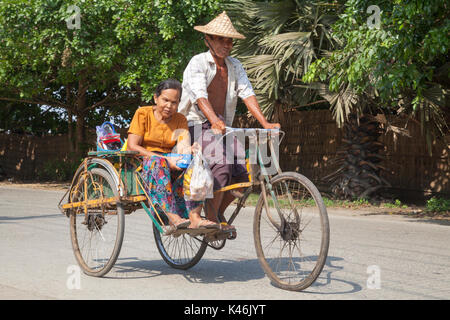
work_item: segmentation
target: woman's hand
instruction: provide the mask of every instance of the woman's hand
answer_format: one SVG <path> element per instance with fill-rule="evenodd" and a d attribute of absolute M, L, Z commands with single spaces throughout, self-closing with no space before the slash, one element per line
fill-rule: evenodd
<path fill-rule="evenodd" d="M 192 154 L 196 153 L 200 151 L 201 153 L 201 148 L 199 144 L 197 143 L 199 142 L 194 142 L 192 146 L 191 147 L 191 154 Z"/>
<path fill-rule="evenodd" d="M 183 158 L 181 157 L 165 157 L 166 161 L 167 160 L 170 170 L 180 171 L 183 170 L 176 165 L 177 161 L 181 160 Z"/>

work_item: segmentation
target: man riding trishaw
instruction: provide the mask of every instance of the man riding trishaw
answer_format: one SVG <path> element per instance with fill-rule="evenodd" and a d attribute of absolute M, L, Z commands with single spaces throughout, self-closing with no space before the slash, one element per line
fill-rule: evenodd
<path fill-rule="evenodd" d="M 191 137 L 191 144 L 196 140 L 204 151 L 203 156 L 207 159 L 214 177 L 214 190 L 218 190 L 232 183 L 248 181 L 248 175 L 244 165 L 238 163 L 235 158 L 233 163 L 227 163 L 226 146 L 217 142 L 221 139 L 220 135 L 225 133 L 226 127 L 231 127 L 235 114 L 237 99 L 241 98 L 246 107 L 265 129 L 271 129 L 280 128 L 280 124 L 268 122 L 262 113 L 251 84 L 243 67 L 239 60 L 229 56 L 233 46 L 233 39 L 246 39 L 243 35 L 236 31 L 225 11 L 204 26 L 196 26 L 193 28 L 205 35 L 204 41 L 209 50 L 195 56 L 191 59 L 184 72 L 182 85 L 183 91 L 178 111 L 186 116 Z M 206 201 L 206 215 L 208 220 L 216 222 L 222 222 L 222 229 L 231 233 L 229 239 L 234 239 L 237 235 L 234 227 L 225 223 L 224 212 L 236 197 L 230 192 L 219 192 L 214 194 L 214 198 Z M 212 149 L 215 152 L 204 152 Z M 215 148 L 209 147 L 213 143 Z M 219 157 L 216 152 L 222 153 Z M 239 146 L 234 149 L 235 153 Z"/>

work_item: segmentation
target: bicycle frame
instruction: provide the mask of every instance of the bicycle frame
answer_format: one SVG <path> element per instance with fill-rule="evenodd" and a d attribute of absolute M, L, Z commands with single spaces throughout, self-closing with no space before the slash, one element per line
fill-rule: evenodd
<path fill-rule="evenodd" d="M 113 204 L 117 201 L 139 204 L 146 212 L 161 233 L 165 231 L 161 228 L 162 220 L 153 204 L 149 201 L 151 209 L 145 205 L 145 201 L 151 199 L 145 190 L 144 183 L 139 173 L 141 166 L 133 171 L 130 183 L 122 181 L 122 175 L 126 180 L 127 170 L 123 171 L 124 157 L 130 157 L 134 158 L 138 157 L 137 152 L 123 151 L 104 151 L 102 152 L 90 152 L 88 156 L 103 157 L 118 157 L 118 162 L 111 162 L 107 160 L 98 158 L 86 158 L 80 166 L 78 170 L 82 170 L 79 174 L 88 176 L 90 167 L 98 165 L 106 169 L 114 177 L 118 177 L 117 185 L 118 183 L 120 198 L 114 197 L 100 199 L 96 199 L 62 205 L 60 208 L 63 212 L 80 207 L 84 208 L 85 215 L 88 207 L 106 204 Z M 284 136 L 284 131 L 254 128 L 250 129 L 232 128 L 227 127 L 227 132 L 224 137 L 233 132 L 243 132 L 247 134 L 255 147 L 256 164 L 250 163 L 250 154 L 247 164 L 249 182 L 237 183 L 218 189 L 215 193 L 230 191 L 242 188 L 248 188 L 241 197 L 240 196 L 235 210 L 228 221 L 229 225 L 233 222 L 240 210 L 245 204 L 246 200 L 252 191 L 254 186 L 259 185 L 261 186 L 264 205 L 267 215 L 272 224 L 278 229 L 282 228 L 271 215 L 266 194 L 266 190 L 268 190 L 274 203 L 283 225 L 283 218 L 276 198 L 273 192 L 270 182 L 271 176 L 267 171 L 264 164 L 260 147 L 260 144 L 267 142 L 269 147 L 271 160 L 278 174 L 282 173 L 277 157 L 277 152 L 273 144 L 273 138 L 281 134 L 280 143 Z M 74 184 L 71 193 L 79 187 Z M 261 136 L 256 135 L 257 132 L 267 133 Z M 288 197 L 292 204 L 292 197 L 288 191 Z M 131 183 L 134 185 L 128 190 Z M 81 179 L 86 183 L 86 179 Z"/>
<path fill-rule="evenodd" d="M 136 151 L 99 151 L 88 153 L 89 157 L 85 158 L 74 176 L 71 187 L 62 198 L 58 206 L 63 213 L 67 215 L 72 209 L 82 208 L 86 217 L 87 209 L 91 207 L 97 207 L 105 205 L 113 205 L 119 201 L 130 206 L 128 214 L 137 209 L 136 204 L 140 204 L 149 216 L 160 232 L 165 232 L 144 202 L 150 199 L 145 190 L 144 183 L 139 173 L 142 168 L 136 164 L 143 161 Z M 98 166 L 109 172 L 110 176 L 114 178 L 118 187 L 119 197 L 112 196 L 107 198 L 86 200 L 75 202 L 70 202 L 61 206 L 61 204 L 69 192 L 69 199 L 73 199 L 73 194 L 75 194 L 81 186 L 74 181 L 83 181 L 85 193 L 87 189 L 87 178 L 90 174 L 90 168 Z M 131 171 L 127 169 L 126 163 L 130 164 L 130 161 L 136 161 L 135 165 L 136 169 Z M 153 206 L 152 202 L 148 201 L 153 208 L 156 216 L 161 221 L 157 211 Z M 103 157 L 118 158 L 115 161 L 99 158 Z M 83 178 L 78 180 L 79 176 Z M 87 199 L 86 193 L 84 198 Z M 128 158 L 128 162 L 124 160 Z"/>
<path fill-rule="evenodd" d="M 247 170 L 249 170 L 249 182 L 237 183 L 227 186 L 216 191 L 215 193 L 229 191 L 245 187 L 249 187 L 248 188 L 238 202 L 236 208 L 232 214 L 228 222 L 230 224 L 232 223 L 244 205 L 246 200 L 252 191 L 254 185 L 260 185 L 262 190 L 263 201 L 267 216 L 276 229 L 281 230 L 284 226 L 284 216 L 282 215 L 280 207 L 274 193 L 270 182 L 271 176 L 266 170 L 259 145 L 265 141 L 258 141 L 259 136 L 251 135 L 250 138 L 256 138 L 255 144 L 256 148 L 256 157 L 257 163 L 262 173 L 256 176 L 251 164 L 247 162 Z M 279 130 L 259 129 L 239 129 L 227 127 L 228 133 L 224 134 L 226 135 L 232 132 L 243 131 L 245 134 L 245 131 L 257 133 L 258 131 L 268 133 L 268 136 L 272 135 L 273 132 L 275 136 L 282 134 L 280 141 L 284 138 L 284 132 Z M 267 137 L 267 140 L 270 151 L 271 160 L 275 167 L 277 174 L 281 174 L 282 171 L 277 158 L 277 153 L 274 146 L 272 137 Z M 266 190 L 268 190 L 274 203 L 276 209 L 281 221 L 281 227 L 271 215 L 266 194 Z M 288 199 L 297 217 L 298 217 L 293 201 L 292 195 L 290 193 L 288 188 L 286 187 L 288 191 Z"/>
<path fill-rule="evenodd" d="M 170 219 L 159 206 L 151 201 L 142 171 L 144 163 L 137 152 L 129 151 L 90 152 L 76 171 L 70 187 L 59 203 L 60 210 L 70 218 L 70 233 L 75 257 L 85 273 L 100 278 L 111 270 L 118 258 L 124 237 L 125 215 L 142 208 L 153 222 L 153 232 L 158 250 L 166 263 L 175 268 L 185 270 L 192 267 L 199 262 L 208 246 L 218 251 L 225 246 L 226 240 L 235 238 L 231 232 L 196 228 L 166 228 Z M 244 183 L 236 183 L 225 187 L 215 192 L 233 191 L 246 187 L 245 192 L 239 193 L 236 207 L 227 222 L 231 224 L 235 219 L 251 193 L 257 188 L 262 193 L 255 208 L 253 223 L 254 240 L 257 256 L 265 273 L 278 287 L 289 290 L 302 290 L 312 284 L 321 272 L 326 260 L 329 242 L 329 225 L 325 206 L 318 190 L 309 179 L 296 172 L 282 172 L 278 159 L 278 151 L 273 130 L 257 129 L 228 129 L 228 131 L 243 131 L 250 134 L 250 149 L 246 162 L 249 181 Z M 304 253 L 300 248 L 305 227 L 314 220 L 302 212 L 302 202 L 305 197 L 313 197 L 317 209 L 312 213 L 318 218 L 320 238 L 307 247 L 308 252 Z M 270 155 L 271 162 L 269 166 L 264 162 L 267 150 Z M 60 205 L 67 194 L 69 203 Z M 317 262 L 311 261 L 310 255 L 317 256 Z M 312 224 L 311 229 L 313 235 L 317 227 Z M 267 135 L 255 135 L 259 131 L 267 133 Z M 267 143 L 268 148 L 264 149 L 262 143 Z M 105 231 L 112 235 L 103 237 Z M 296 266 L 301 262 L 302 266 L 299 270 Z M 112 249 L 103 252 L 104 247 Z M 274 239 L 279 239 L 273 247 Z M 296 204 L 301 205 L 297 211 Z"/>

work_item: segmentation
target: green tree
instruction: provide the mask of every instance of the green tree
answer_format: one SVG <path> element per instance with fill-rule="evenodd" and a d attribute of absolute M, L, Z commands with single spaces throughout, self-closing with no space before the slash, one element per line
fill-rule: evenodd
<path fill-rule="evenodd" d="M 246 32 L 247 40 L 237 43 L 235 51 L 247 69 L 266 115 L 282 116 L 284 110 L 298 106 L 313 108 L 326 106 L 330 108 L 337 123 L 344 131 L 343 145 L 336 158 L 337 170 L 331 175 L 323 178 L 330 181 L 332 189 L 337 196 L 349 198 L 371 197 L 390 183 L 381 177 L 384 145 L 378 139 L 385 130 L 406 135 L 406 131 L 388 122 L 388 115 L 404 116 L 421 122 L 424 133 L 430 142 L 432 135 L 444 134 L 447 130 L 444 109 L 448 104 L 448 83 L 449 65 L 448 60 L 449 20 L 446 16 L 448 5 L 445 1 L 371 1 L 367 0 L 329 1 L 285 0 L 264 2 L 244 0 L 233 0 L 230 6 L 230 13 L 237 21 L 238 28 Z M 374 5 L 381 9 L 379 13 L 366 11 Z M 380 22 L 380 28 L 372 28 L 378 18 Z"/>
<path fill-rule="evenodd" d="M 314 61 L 303 79 L 317 89 L 319 93 L 329 101 L 334 115 L 339 125 L 345 128 L 344 144 L 340 154 L 336 160 L 340 165 L 338 170 L 328 177 L 332 181 L 335 193 L 345 197 L 368 197 L 384 186 L 390 185 L 378 175 L 382 169 L 380 163 L 383 158 L 379 152 L 384 148 L 377 140 L 383 129 L 397 134 L 404 132 L 387 121 L 386 114 L 406 118 L 420 122 L 431 151 L 432 137 L 440 137 L 448 132 L 448 128 L 445 117 L 448 112 L 449 84 L 449 62 L 448 58 L 450 23 L 448 16 L 448 2 L 441 0 L 385 1 L 351 0 L 345 4 L 345 10 L 333 28 L 333 35 L 341 45 L 321 58 Z M 381 10 L 370 11 L 374 4 Z"/>
<path fill-rule="evenodd" d="M 307 82 L 319 81 L 327 84 L 328 94 L 347 91 L 355 96 L 364 97 L 378 106 L 380 112 L 418 118 L 429 141 L 433 135 L 438 136 L 446 133 L 447 127 L 444 111 L 448 104 L 450 84 L 449 78 L 450 64 L 448 57 L 450 42 L 450 20 L 447 15 L 449 11 L 449 3 L 443 0 L 402 0 L 388 1 L 350 0 L 345 5 L 345 10 L 338 21 L 333 27 L 334 35 L 343 45 L 337 50 L 332 51 L 329 55 L 315 61 L 303 79 Z M 347 108 L 334 104 L 335 113 L 339 123 L 343 123 L 348 114 L 360 111 L 365 105 L 360 103 L 346 103 Z M 380 23 L 379 28 L 371 28 L 371 14 L 366 11 L 372 5 L 377 5 L 381 10 L 379 15 Z M 360 102 L 361 99 L 356 99 L 352 102 Z"/>
<path fill-rule="evenodd" d="M 351 92 L 345 91 L 331 95 L 324 84 L 319 83 L 307 84 L 301 80 L 313 65 L 313 61 L 318 61 L 341 47 L 342 41 L 334 35 L 333 27 L 344 7 L 344 2 L 335 1 L 321 2 L 313 1 L 287 0 L 267 2 L 258 2 L 246 0 L 234 0 L 230 6 L 230 14 L 236 18 L 239 29 L 245 30 L 246 40 L 237 43 L 235 51 L 245 66 L 252 81 L 264 112 L 269 117 L 273 115 L 283 125 L 283 113 L 290 108 L 302 107 L 302 109 L 333 108 L 337 110 L 345 109 L 356 98 Z M 388 183 L 379 176 L 381 160 L 379 154 L 382 145 L 377 141 L 380 134 L 379 126 L 370 118 L 365 117 L 360 119 L 351 115 L 345 127 L 344 149 L 337 153 L 343 157 L 336 160 L 338 169 L 331 177 L 324 177 L 325 180 L 332 179 L 331 189 L 336 196 L 354 198 L 368 196 Z M 340 125 L 340 115 L 334 112 L 337 121 Z"/>
<path fill-rule="evenodd" d="M 67 133 L 67 122 L 62 119 L 60 114 L 56 112 L 49 107 L 45 108 L 41 108 L 36 105 L 15 103 L 13 102 L 9 102 L 0 109 L 0 132 L 8 131 L 12 133 L 18 133 L 22 134 L 24 133 L 36 135 L 50 134 Z"/>
<path fill-rule="evenodd" d="M 33 0 L 29 1 L 5 0 L 0 2 L 0 84 L 2 88 L 0 99 L 3 103 L 14 102 L 49 106 L 66 110 L 69 121 L 69 133 L 72 126 L 71 119 L 76 118 L 75 150 L 81 152 L 86 139 L 87 120 L 100 113 L 118 115 L 125 112 L 127 118 L 144 101 L 150 100 L 154 89 L 161 80 L 170 77 L 180 77 L 184 68 L 191 56 L 202 48 L 203 44 L 198 33 L 192 31 L 193 25 L 208 21 L 217 11 L 219 0 L 156 1 L 138 0 L 76 0 L 69 2 L 61 0 Z"/>

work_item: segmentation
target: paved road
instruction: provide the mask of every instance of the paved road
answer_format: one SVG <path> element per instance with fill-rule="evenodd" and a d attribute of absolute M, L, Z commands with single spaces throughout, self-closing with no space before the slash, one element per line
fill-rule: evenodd
<path fill-rule="evenodd" d="M 336 299 L 450 299 L 450 225 L 444 221 L 420 221 L 397 216 L 373 214 L 369 211 L 329 210 L 331 237 L 329 254 L 325 268 L 316 283 L 303 292 L 290 292 L 281 290 L 273 286 L 260 268 L 253 244 L 252 231 L 252 218 L 253 212 L 250 208 L 240 214 L 235 223 L 239 231 L 238 238 L 219 251 L 208 249 L 199 264 L 187 271 L 178 271 L 167 266 L 160 257 L 154 242 L 149 218 L 141 209 L 126 218 L 126 229 L 123 247 L 115 268 L 104 278 L 95 278 L 81 275 L 78 290 L 69 280 L 76 264 L 70 242 L 68 219 L 57 210 L 57 203 L 64 192 L 53 190 L 43 190 L 0 186 L 0 299 L 187 299 L 258 300 L 281 299 L 285 300 Z"/>

